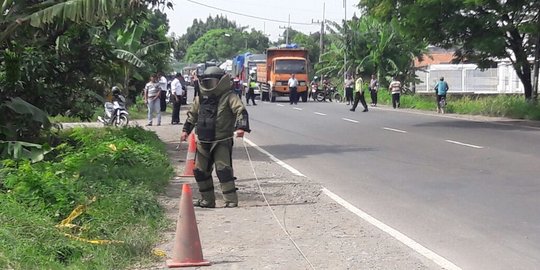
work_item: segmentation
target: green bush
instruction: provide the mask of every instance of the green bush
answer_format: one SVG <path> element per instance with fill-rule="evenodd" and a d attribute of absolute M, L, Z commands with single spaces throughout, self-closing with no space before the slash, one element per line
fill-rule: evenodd
<path fill-rule="evenodd" d="M 138 127 L 120 129 L 97 129 L 77 128 L 62 133 L 63 142 L 43 162 L 33 163 L 25 161 L 4 161 L 0 173 L 0 207 L 0 268 L 30 269 L 37 265 L 47 269 L 69 268 L 74 269 L 110 269 L 125 268 L 137 261 L 151 259 L 151 251 L 158 238 L 159 231 L 166 226 L 163 212 L 155 197 L 166 185 L 172 173 L 164 145 L 155 134 Z M 71 222 L 76 228 L 54 228 L 78 205 L 87 205 L 86 210 Z M 87 239 L 115 240 L 124 242 L 105 245 L 96 245 L 66 237 L 64 233 Z"/>

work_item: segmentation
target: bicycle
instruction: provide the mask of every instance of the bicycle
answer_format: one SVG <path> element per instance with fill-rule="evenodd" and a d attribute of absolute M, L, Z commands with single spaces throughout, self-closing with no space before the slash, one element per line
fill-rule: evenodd
<path fill-rule="evenodd" d="M 441 96 L 440 100 L 439 100 L 437 109 L 438 113 L 446 114 L 445 113 L 445 108 L 447 104 L 446 101 L 446 97 L 442 96 Z"/>

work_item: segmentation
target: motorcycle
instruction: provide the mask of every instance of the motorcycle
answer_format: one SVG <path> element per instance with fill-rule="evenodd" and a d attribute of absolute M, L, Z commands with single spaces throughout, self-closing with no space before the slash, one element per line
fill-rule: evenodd
<path fill-rule="evenodd" d="M 324 89 L 316 92 L 316 100 L 320 102 L 326 101 L 328 99 L 331 103 L 333 99 L 339 102 L 341 101 L 341 96 L 334 85 L 330 87 L 324 87 Z"/>
<path fill-rule="evenodd" d="M 125 103 L 125 98 L 121 97 L 120 96 L 120 100 L 113 100 L 113 102 L 105 102 L 104 106 L 105 110 L 104 117 L 98 116 L 98 121 L 107 126 L 113 126 L 120 127 L 127 126 L 129 122 L 129 114 L 127 110 L 124 105 Z"/>
<path fill-rule="evenodd" d="M 315 101 L 317 100 L 316 98 L 317 96 L 317 92 L 319 91 L 318 87 L 319 89 L 319 84 L 316 82 L 312 82 L 311 85 L 310 93 L 309 94 L 311 98 Z"/>

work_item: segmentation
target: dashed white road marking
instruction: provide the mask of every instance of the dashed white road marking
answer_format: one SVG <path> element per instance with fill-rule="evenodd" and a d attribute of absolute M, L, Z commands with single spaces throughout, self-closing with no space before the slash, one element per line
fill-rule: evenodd
<path fill-rule="evenodd" d="M 302 108 L 294 107 L 293 109 L 301 111 L 304 110 Z"/>
<path fill-rule="evenodd" d="M 358 121 L 346 118 L 342 118 L 342 120 L 349 121 L 347 122 L 359 123 Z"/>
<path fill-rule="evenodd" d="M 391 227 L 385 224 L 361 210 L 357 208 L 334 193 L 323 187 L 322 192 L 324 193 L 336 202 L 341 205 L 345 208 L 358 216 L 381 230 L 412 249 L 422 255 L 429 259 L 440 266 L 444 269 L 455 270 L 460 270 L 461 268 L 439 255 L 418 243 L 402 233 Z"/>
<path fill-rule="evenodd" d="M 459 142 L 451 140 L 444 140 L 447 142 L 460 145 L 474 148 L 479 149 L 481 149 L 485 147 L 470 144 Z"/>
<path fill-rule="evenodd" d="M 321 115 L 322 116 L 326 116 L 326 114 L 318 112 L 314 112 L 314 114 Z"/>
<path fill-rule="evenodd" d="M 277 106 L 284 107 L 284 105 L 280 104 L 276 104 Z"/>
<path fill-rule="evenodd" d="M 383 129 L 396 132 L 403 133 L 407 133 L 407 131 L 396 129 L 385 127 Z"/>
<path fill-rule="evenodd" d="M 307 177 L 291 166 L 282 161 L 274 156 L 251 141 L 245 137 L 244 136 L 244 141 L 262 153 L 268 156 L 268 157 L 279 165 L 283 167 L 288 170 L 295 175 L 303 177 Z"/>

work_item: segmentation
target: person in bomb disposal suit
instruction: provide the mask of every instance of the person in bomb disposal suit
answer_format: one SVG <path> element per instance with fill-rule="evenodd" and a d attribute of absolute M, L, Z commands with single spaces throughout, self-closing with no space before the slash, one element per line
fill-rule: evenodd
<path fill-rule="evenodd" d="M 232 166 L 232 156 L 233 138 L 235 130 L 238 137 L 243 137 L 244 132 L 250 132 L 247 110 L 239 97 L 232 90 L 231 77 L 218 67 L 208 67 L 199 79 L 200 87 L 200 96 L 196 98 L 191 108 L 187 114 L 187 118 L 182 131 L 181 140 L 185 141 L 189 133 L 196 127 L 195 131 L 198 137 L 194 174 L 199 190 L 201 198 L 193 202 L 195 206 L 206 208 L 215 208 L 215 199 L 212 172 L 215 163 L 216 173 L 220 183 L 226 207 L 238 207 L 238 200 Z"/>

